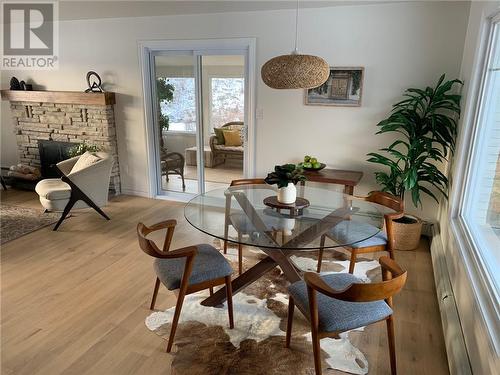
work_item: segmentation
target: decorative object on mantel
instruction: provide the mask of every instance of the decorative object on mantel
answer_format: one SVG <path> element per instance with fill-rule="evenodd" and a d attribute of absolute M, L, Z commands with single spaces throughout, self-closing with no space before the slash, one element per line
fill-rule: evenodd
<path fill-rule="evenodd" d="M 454 90 L 455 84 L 460 86 L 464 83 L 457 79 L 446 81 L 444 73 L 440 78 L 435 88 L 418 89 L 412 88 L 406 90 L 404 95 L 405 99 L 395 104 L 389 117 L 376 125 L 381 129 L 376 134 L 387 133 L 393 133 L 400 138 L 386 148 L 381 149 L 387 156 L 377 153 L 369 153 L 368 161 L 391 168 L 389 172 L 376 172 L 375 176 L 378 183 L 382 186 L 382 190 L 404 199 L 406 193 L 411 193 L 412 201 L 415 207 L 422 206 L 420 195 L 422 191 L 439 203 L 435 193 L 430 188 L 440 193 L 447 199 L 448 178 L 435 165 L 445 162 L 449 151 L 452 155 L 455 148 L 455 140 L 457 133 L 457 121 L 460 115 L 460 105 L 461 95 L 449 93 Z M 418 246 L 422 225 L 421 220 L 406 214 L 400 219 L 394 220 L 395 241 L 394 248 L 401 250 L 412 250 Z"/>
<path fill-rule="evenodd" d="M 88 85 L 88 89 L 85 90 L 86 93 L 91 92 L 104 92 L 104 91 L 101 86 L 102 82 L 100 77 L 97 73 L 93 71 L 89 71 L 86 76 L 86 80 Z"/>
<path fill-rule="evenodd" d="M 19 81 L 16 77 L 12 77 L 10 81 L 10 90 L 21 90 L 20 82 Z"/>
<path fill-rule="evenodd" d="M 364 67 L 331 67 L 328 79 L 320 86 L 311 89 L 305 90 L 305 105 L 334 106 L 361 106 L 364 72 Z"/>
<path fill-rule="evenodd" d="M 298 49 L 298 28 L 299 0 L 297 0 L 295 27 L 295 47 L 294 51 L 287 55 L 283 55 L 272 58 L 263 65 L 261 69 L 261 76 L 265 84 L 270 87 L 276 89 L 307 89 L 316 87 L 321 85 L 329 78 L 329 65 L 323 58 L 316 56 L 299 54 Z"/>
<path fill-rule="evenodd" d="M 24 81 L 19 81 L 16 77 L 12 77 L 10 81 L 10 90 L 23 91 L 31 91 L 34 89 L 33 88 L 32 84 L 28 84 Z"/>
<path fill-rule="evenodd" d="M 297 165 L 307 171 L 318 171 L 325 168 L 327 164 L 321 163 L 319 162 L 316 157 L 311 157 L 313 156 L 306 155 L 303 160 L 305 160 Z"/>
<path fill-rule="evenodd" d="M 22 81 L 20 82 L 21 90 L 28 91 L 32 91 L 33 89 L 33 88 L 32 84 L 28 84 L 24 81 Z"/>
<path fill-rule="evenodd" d="M 296 190 L 295 184 L 306 180 L 306 178 L 303 174 L 303 169 L 293 164 L 276 165 L 273 172 L 269 173 L 265 179 L 265 183 L 272 185 L 276 184 L 278 188 L 277 202 L 285 204 L 291 204 L 295 203 L 297 191 Z"/>

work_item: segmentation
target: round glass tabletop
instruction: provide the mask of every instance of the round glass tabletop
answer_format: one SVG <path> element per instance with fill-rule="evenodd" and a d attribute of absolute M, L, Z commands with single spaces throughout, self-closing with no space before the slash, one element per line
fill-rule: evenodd
<path fill-rule="evenodd" d="M 307 186 L 297 186 L 298 196 L 305 198 L 310 204 L 297 213 L 283 208 L 278 210 L 263 204 L 266 198 L 276 196 L 278 188 L 268 185 L 244 185 L 213 190 L 197 196 L 188 202 L 185 207 L 185 217 L 190 224 L 199 230 L 219 239 L 250 246 L 296 250 L 319 249 L 322 234 L 329 234 L 324 247 L 329 248 L 346 246 L 368 240 L 380 232 L 384 221 L 383 213 L 390 212 L 386 207 L 361 200 L 349 195 L 323 188 Z"/>

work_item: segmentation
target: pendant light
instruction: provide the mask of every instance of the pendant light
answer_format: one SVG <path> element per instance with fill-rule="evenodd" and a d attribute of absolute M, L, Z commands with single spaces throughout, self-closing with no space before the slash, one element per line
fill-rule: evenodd
<path fill-rule="evenodd" d="M 295 28 L 295 49 L 291 54 L 278 56 L 271 59 L 264 64 L 261 69 L 261 76 L 265 84 L 270 87 L 276 89 L 307 89 L 317 87 L 326 82 L 329 76 L 330 72 L 328 63 L 320 57 L 312 55 L 304 55 L 298 53 L 298 24 L 299 0 L 297 0 Z"/>

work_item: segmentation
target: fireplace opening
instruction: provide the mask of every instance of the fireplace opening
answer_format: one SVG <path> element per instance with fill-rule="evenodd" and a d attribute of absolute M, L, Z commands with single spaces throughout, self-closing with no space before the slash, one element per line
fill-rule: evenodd
<path fill-rule="evenodd" d="M 71 148 L 77 146 L 77 143 L 65 142 L 50 140 L 38 140 L 38 146 L 40 158 L 40 169 L 42 178 L 55 178 L 60 177 L 60 172 L 56 169 L 56 164 L 70 157 L 68 153 Z"/>
<path fill-rule="evenodd" d="M 15 175 L 3 178 L 6 184 L 18 189 L 34 191 L 36 185 L 41 179 L 50 178 L 57 178 L 61 177 L 61 174 L 56 167 L 56 164 L 69 158 L 69 150 L 79 143 L 64 142 L 51 140 L 38 140 L 38 147 L 40 163 L 40 178 L 33 180 L 15 176 Z M 36 163 L 34 166 L 38 166 Z"/>

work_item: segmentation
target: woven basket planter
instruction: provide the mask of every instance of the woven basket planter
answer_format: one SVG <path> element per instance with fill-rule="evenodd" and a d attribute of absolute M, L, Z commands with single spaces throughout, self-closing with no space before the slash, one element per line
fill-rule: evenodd
<path fill-rule="evenodd" d="M 394 220 L 392 226 L 393 224 L 394 242 L 394 248 L 397 250 L 413 250 L 417 248 L 419 244 L 422 231 L 422 220 L 415 216 L 405 215 L 402 219 Z"/>

